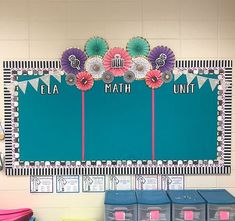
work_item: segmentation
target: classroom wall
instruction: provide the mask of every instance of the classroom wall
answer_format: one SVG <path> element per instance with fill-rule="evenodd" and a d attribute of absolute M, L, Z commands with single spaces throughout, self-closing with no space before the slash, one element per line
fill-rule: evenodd
<path fill-rule="evenodd" d="M 58 59 L 63 51 L 68 47 L 75 46 L 83 48 L 85 41 L 90 37 L 96 35 L 102 36 L 108 40 L 110 47 L 117 46 L 125 47 L 127 40 L 134 36 L 142 36 L 148 39 L 152 47 L 161 44 L 170 47 L 175 53 L 177 59 L 231 59 L 235 60 L 235 0 L 229 0 L 101 0 L 0 0 L 0 121 L 4 121 L 3 100 L 2 60 L 37 60 Z M 39 221 L 55 221 L 64 216 L 75 216 L 95 218 L 99 221 L 103 220 L 103 193 L 57 194 L 29 194 L 29 177 L 5 177 L 4 172 L 0 172 L 0 208 L 32 207 Z M 226 188 L 235 195 L 235 143 L 233 140 L 232 157 L 232 175 L 221 176 L 186 176 L 186 188 Z M 0 151 L 4 151 L 4 142 L 0 142 Z M 43 135 L 38 134 L 39 139 L 43 139 Z M 235 108 L 233 108 L 233 117 L 235 117 Z M 232 104 L 235 104 L 234 95 Z M 235 135 L 235 129 L 232 134 Z"/>

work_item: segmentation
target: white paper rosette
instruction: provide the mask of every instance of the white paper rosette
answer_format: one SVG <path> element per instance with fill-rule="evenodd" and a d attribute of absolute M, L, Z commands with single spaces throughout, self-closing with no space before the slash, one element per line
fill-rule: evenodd
<path fill-rule="evenodd" d="M 98 56 L 93 56 L 95 57 L 91 57 L 86 60 L 85 65 L 85 70 L 92 75 L 95 80 L 101 79 L 102 75 L 105 70 L 103 64 L 102 58 Z"/>
<path fill-rule="evenodd" d="M 130 70 L 131 71 L 135 74 L 136 79 L 141 79 L 145 78 L 146 74 L 151 70 L 151 65 L 150 63 L 146 58 L 142 57 L 135 57 L 137 58 L 133 58 L 132 61 L 133 61 Z"/>

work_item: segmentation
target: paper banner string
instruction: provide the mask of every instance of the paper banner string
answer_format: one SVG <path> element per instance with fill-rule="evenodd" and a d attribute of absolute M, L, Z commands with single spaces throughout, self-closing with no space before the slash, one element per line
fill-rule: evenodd
<path fill-rule="evenodd" d="M 189 74 L 187 69 L 183 70 L 178 69 L 174 69 L 173 72 L 175 81 L 183 75 L 185 75 L 187 80 L 187 84 L 190 84 L 194 79 L 196 76 L 197 80 L 199 89 L 204 85 L 207 80 L 209 80 L 210 86 L 212 91 L 214 91 L 214 90 L 219 83 L 221 82 L 222 86 L 224 90 L 228 90 L 226 89 L 231 86 L 231 83 L 227 82 L 224 81 L 226 80 L 220 80 L 208 77 L 206 77 L 191 73 L 190 72 Z"/>
<path fill-rule="evenodd" d="M 59 70 L 51 70 L 47 73 L 49 74 L 42 75 L 43 74 L 43 70 L 38 70 L 38 75 L 41 75 L 33 79 L 19 82 L 15 82 L 7 84 L 5 84 L 5 86 L 12 95 L 14 94 L 15 90 L 15 86 L 17 86 L 18 85 L 22 92 L 25 93 L 26 93 L 26 91 L 28 83 L 37 91 L 38 91 L 39 80 L 42 80 L 42 82 L 49 86 L 50 84 L 51 77 L 54 77 L 60 84 L 61 82 L 61 77 L 64 73 L 63 71 Z M 32 70 L 28 70 L 27 72 L 26 70 L 27 75 L 32 75 L 30 74 L 34 72 Z M 22 75 L 22 70 L 17 70 L 17 73 L 18 75 Z"/>

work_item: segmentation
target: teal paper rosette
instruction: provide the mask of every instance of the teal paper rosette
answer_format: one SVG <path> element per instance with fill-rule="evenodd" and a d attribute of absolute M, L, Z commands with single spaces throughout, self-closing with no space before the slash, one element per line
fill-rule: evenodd
<path fill-rule="evenodd" d="M 147 40 L 141 37 L 135 37 L 131 39 L 130 39 L 127 44 L 127 50 L 129 53 L 131 57 L 143 56 L 147 56 L 148 55 L 150 50 L 150 46 Z"/>
<path fill-rule="evenodd" d="M 105 39 L 104 39 L 100 37 L 93 37 L 89 39 L 88 40 L 85 45 L 85 49 L 86 53 L 89 57 L 94 56 L 99 56 L 103 57 L 107 51 L 108 51 L 109 47 Z"/>

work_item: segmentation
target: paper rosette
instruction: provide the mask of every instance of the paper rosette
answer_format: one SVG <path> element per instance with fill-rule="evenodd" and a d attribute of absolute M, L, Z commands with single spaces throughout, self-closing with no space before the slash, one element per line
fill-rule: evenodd
<path fill-rule="evenodd" d="M 105 55 L 103 59 L 104 69 L 105 67 L 106 71 L 113 73 L 114 76 L 121 76 L 131 67 L 132 61 L 130 56 L 127 51 L 121 48 L 115 47 L 117 48 L 110 49 Z"/>
<path fill-rule="evenodd" d="M 127 71 L 126 73 L 125 71 L 123 78 L 126 83 L 132 83 L 135 79 L 135 74 L 131 71 Z"/>
<path fill-rule="evenodd" d="M 160 71 L 158 70 L 152 70 L 148 72 L 145 79 L 147 86 L 153 89 L 158 88 L 163 84 L 162 75 Z"/>
<path fill-rule="evenodd" d="M 143 57 L 137 57 L 132 59 L 132 65 L 130 69 L 130 71 L 132 71 L 135 75 L 136 79 L 141 79 L 145 78 L 146 74 L 151 70 L 151 65 L 148 60 Z"/>
<path fill-rule="evenodd" d="M 66 83 L 71 86 L 75 85 L 76 83 L 76 75 L 72 74 L 67 74 L 65 78 Z"/>
<path fill-rule="evenodd" d="M 70 48 L 66 50 L 65 50 L 62 55 L 61 60 L 61 66 L 64 71 L 69 74 L 76 74 L 84 70 L 84 65 L 87 58 L 85 54 L 81 49 L 75 48 Z"/>
<path fill-rule="evenodd" d="M 101 56 L 103 57 L 108 50 L 108 48 L 109 48 L 107 43 L 103 38 L 99 37 L 92 37 L 94 38 L 90 38 L 86 43 L 85 46 L 85 50 L 87 54 L 89 57 L 92 56 Z"/>
<path fill-rule="evenodd" d="M 77 81 L 76 79 L 76 84 L 77 88 L 83 91 L 85 91 L 89 90 L 93 87 L 94 81 L 93 77 L 92 76 L 92 75 L 85 71 L 83 72 L 81 72 L 76 75 Z"/>
<path fill-rule="evenodd" d="M 163 46 L 158 46 L 154 48 L 150 51 L 150 53 L 148 57 L 150 62 L 151 62 L 153 69 L 158 69 L 162 72 L 165 72 L 172 71 L 174 67 L 175 60 L 175 56 L 173 52 L 170 48 Z"/>
<path fill-rule="evenodd" d="M 134 57 L 141 56 L 146 56 L 148 55 L 150 50 L 150 46 L 147 40 L 141 37 L 135 37 L 131 39 L 130 39 L 127 44 L 127 51 L 129 52 L 130 56 Z"/>
<path fill-rule="evenodd" d="M 101 57 L 95 56 L 94 57 L 88 58 L 85 63 L 85 70 L 92 75 L 95 80 L 96 78 L 96 80 L 101 78 L 103 73 L 104 73 L 105 70 L 103 65 L 103 61 Z"/>

